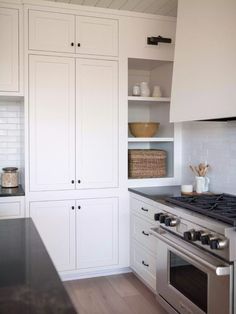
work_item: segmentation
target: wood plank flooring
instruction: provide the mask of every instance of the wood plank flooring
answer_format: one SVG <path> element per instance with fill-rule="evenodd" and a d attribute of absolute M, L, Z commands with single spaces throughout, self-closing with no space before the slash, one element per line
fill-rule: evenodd
<path fill-rule="evenodd" d="M 161 306 L 157 302 L 153 293 L 132 273 L 125 274 L 79 280 L 63 282 L 70 296 L 73 303 L 79 314 L 167 314 Z"/>

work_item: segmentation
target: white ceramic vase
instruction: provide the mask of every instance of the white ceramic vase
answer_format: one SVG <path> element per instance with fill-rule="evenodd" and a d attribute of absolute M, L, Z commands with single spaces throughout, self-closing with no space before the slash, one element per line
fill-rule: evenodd
<path fill-rule="evenodd" d="M 142 82 L 140 83 L 141 95 L 143 97 L 149 97 L 150 95 L 150 89 L 147 82 Z"/>

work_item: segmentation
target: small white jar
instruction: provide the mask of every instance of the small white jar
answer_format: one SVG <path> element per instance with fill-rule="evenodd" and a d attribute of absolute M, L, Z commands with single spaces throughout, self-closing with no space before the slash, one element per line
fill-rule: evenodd
<path fill-rule="evenodd" d="M 143 97 L 149 97 L 150 95 L 150 89 L 147 82 L 142 82 L 140 83 L 141 95 Z"/>
<path fill-rule="evenodd" d="M 137 84 L 133 86 L 132 93 L 133 96 L 140 96 L 141 93 L 140 86 Z"/>

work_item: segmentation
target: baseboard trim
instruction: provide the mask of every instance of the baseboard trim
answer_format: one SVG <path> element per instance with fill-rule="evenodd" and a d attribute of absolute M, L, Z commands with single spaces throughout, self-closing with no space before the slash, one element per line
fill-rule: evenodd
<path fill-rule="evenodd" d="M 59 274 L 62 281 L 68 281 L 73 280 L 90 278 L 106 276 L 113 275 L 128 273 L 132 272 L 131 268 L 127 267 L 123 268 L 121 268 L 108 270 L 94 271 L 85 273 L 73 272 L 75 273 L 65 274 Z"/>

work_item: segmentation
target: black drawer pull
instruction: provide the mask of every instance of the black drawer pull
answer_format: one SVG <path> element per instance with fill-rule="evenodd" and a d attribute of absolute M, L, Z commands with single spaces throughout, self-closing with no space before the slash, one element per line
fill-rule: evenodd
<path fill-rule="evenodd" d="M 71 44 L 72 48 L 74 45 L 74 43 L 72 41 Z"/>
<path fill-rule="evenodd" d="M 146 235 L 144 236 L 149 236 L 149 233 L 147 233 L 144 231 L 142 231 L 142 234 Z"/>
<path fill-rule="evenodd" d="M 82 45 L 79 43 L 76 45 L 79 47 Z"/>
<path fill-rule="evenodd" d="M 81 206 L 78 206 L 78 209 L 81 209 Z"/>
<path fill-rule="evenodd" d="M 81 182 L 81 180 L 76 181 L 78 182 L 79 185 Z"/>
<path fill-rule="evenodd" d="M 148 212 L 148 209 L 147 209 L 143 207 L 141 207 L 141 211 L 142 209 L 143 211 Z"/>
<path fill-rule="evenodd" d="M 74 180 L 71 180 L 71 183 L 74 184 Z"/>
<path fill-rule="evenodd" d="M 149 264 L 147 264 L 143 261 L 142 260 L 142 264 L 147 267 L 149 267 Z"/>
<path fill-rule="evenodd" d="M 74 210 L 74 206 L 70 207 L 73 209 L 71 210 Z"/>

